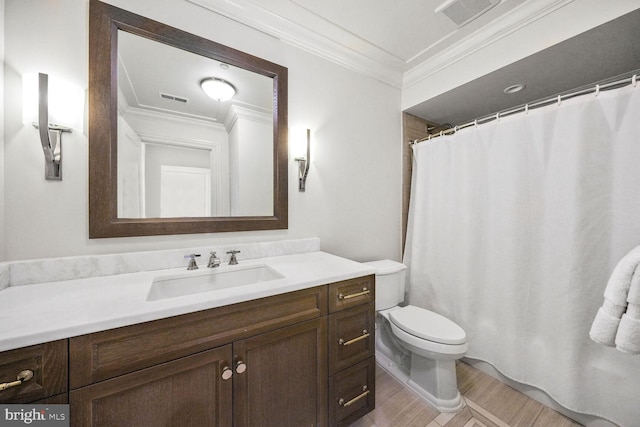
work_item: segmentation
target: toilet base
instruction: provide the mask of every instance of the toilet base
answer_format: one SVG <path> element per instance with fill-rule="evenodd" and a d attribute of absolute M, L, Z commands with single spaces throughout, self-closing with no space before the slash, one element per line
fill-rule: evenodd
<path fill-rule="evenodd" d="M 406 385 L 420 397 L 441 412 L 459 412 L 465 405 L 463 399 L 457 388 L 457 380 L 455 376 L 455 360 L 434 361 L 417 356 L 412 356 L 412 369 L 409 370 L 405 367 L 399 366 L 393 361 L 376 349 L 376 360 L 381 368 L 382 368 L 398 380 Z M 418 384 L 434 384 L 435 388 L 439 393 L 438 397 Z M 452 363 L 454 367 L 448 366 L 435 366 L 444 362 Z M 423 381 L 432 381 L 427 383 Z"/>

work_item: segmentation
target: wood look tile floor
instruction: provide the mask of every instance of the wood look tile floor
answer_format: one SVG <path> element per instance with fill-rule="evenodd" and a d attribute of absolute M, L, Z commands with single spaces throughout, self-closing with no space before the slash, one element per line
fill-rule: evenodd
<path fill-rule="evenodd" d="M 546 406 L 545 406 L 488 375 L 462 362 L 457 362 L 458 385 L 466 406 L 457 413 L 440 413 L 380 367 L 376 365 L 376 409 L 351 425 L 350 427 L 576 427 L 581 425 Z"/>

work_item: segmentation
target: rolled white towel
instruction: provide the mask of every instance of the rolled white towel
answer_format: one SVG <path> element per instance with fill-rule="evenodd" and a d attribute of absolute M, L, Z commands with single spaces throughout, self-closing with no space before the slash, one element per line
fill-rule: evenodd
<path fill-rule="evenodd" d="M 640 354 L 640 305 L 630 304 L 627 309 L 627 312 L 623 315 L 619 325 L 615 339 L 615 344 L 617 349 L 623 352 L 631 354 Z"/>
<path fill-rule="evenodd" d="M 604 302 L 602 307 L 598 311 L 592 324 L 589 335 L 593 341 L 609 346 L 616 346 L 616 336 L 620 325 L 621 319 L 627 308 L 629 293 L 632 286 L 632 282 L 636 282 L 633 287 L 633 299 L 637 298 L 640 306 L 640 268 L 637 267 L 640 263 L 640 246 L 637 246 L 621 259 L 614 269 L 609 279 L 604 292 Z M 639 274 L 634 274 L 637 269 Z M 626 341 L 622 336 L 621 340 Z"/>
<path fill-rule="evenodd" d="M 626 300 L 628 304 L 634 304 L 640 307 L 640 267 L 638 267 L 632 277 Z"/>
<path fill-rule="evenodd" d="M 638 268 L 634 274 L 631 283 L 627 298 L 628 305 L 626 311 L 623 315 L 618 328 L 615 340 L 616 348 L 621 351 L 632 354 L 640 354 L 640 268 Z"/>
<path fill-rule="evenodd" d="M 626 307 L 624 307 L 617 305 L 605 299 L 603 306 L 598 311 L 594 320 L 589 334 L 592 340 L 603 345 L 614 347 L 620 321 Z"/>
<path fill-rule="evenodd" d="M 604 297 L 616 305 L 626 306 L 628 295 L 630 289 L 633 276 L 637 266 L 640 262 L 640 246 L 637 246 L 621 259 L 614 269 L 611 275 L 604 292 Z"/>

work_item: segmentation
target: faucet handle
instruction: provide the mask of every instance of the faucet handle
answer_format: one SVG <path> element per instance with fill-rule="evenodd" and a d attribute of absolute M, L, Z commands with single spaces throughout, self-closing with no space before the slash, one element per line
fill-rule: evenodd
<path fill-rule="evenodd" d="M 200 257 L 202 255 L 198 254 L 192 253 L 184 256 L 185 259 L 189 258 L 190 259 L 189 264 L 187 268 L 189 270 L 193 270 L 198 269 L 198 266 L 195 259 L 196 257 Z"/>
<path fill-rule="evenodd" d="M 236 256 L 236 254 L 242 252 L 238 250 L 231 250 L 225 253 L 230 254 L 231 254 L 229 265 L 236 265 L 238 264 Z"/>
<path fill-rule="evenodd" d="M 219 267 L 221 262 L 220 260 L 221 259 L 216 256 L 216 252 L 215 251 L 211 251 L 213 252 L 210 252 L 210 256 L 209 261 L 207 266 L 208 268 L 212 268 Z"/>

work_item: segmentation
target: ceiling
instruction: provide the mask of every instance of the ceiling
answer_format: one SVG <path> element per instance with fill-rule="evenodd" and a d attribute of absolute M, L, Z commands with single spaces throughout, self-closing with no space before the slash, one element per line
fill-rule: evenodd
<path fill-rule="evenodd" d="M 500 37 L 507 35 L 578 0 L 457 0 L 462 3 L 491 2 L 497 3 L 461 28 L 435 10 L 447 0 L 400 0 L 186 0 L 192 3 L 278 38 L 283 41 L 402 89 L 411 85 Z M 554 46 L 409 108 L 407 112 L 434 122 L 455 124 L 581 86 L 608 77 L 640 68 L 640 8 L 636 11 Z M 526 90 L 507 97 L 501 90 L 514 83 L 524 83 Z"/>

